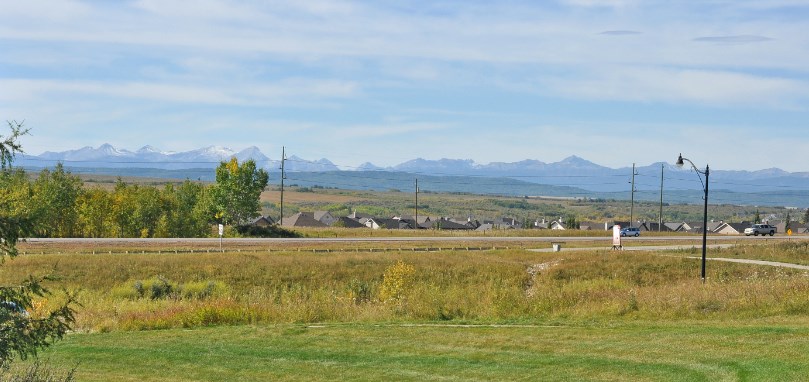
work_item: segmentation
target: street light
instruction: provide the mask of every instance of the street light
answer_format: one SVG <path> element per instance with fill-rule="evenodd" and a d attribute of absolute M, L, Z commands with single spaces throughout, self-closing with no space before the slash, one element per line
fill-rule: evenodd
<path fill-rule="evenodd" d="M 702 183 L 702 178 L 699 174 L 705 174 L 705 182 L 703 183 L 704 197 L 704 210 L 703 229 L 702 252 L 701 275 L 702 282 L 705 283 L 706 277 L 706 259 L 707 237 L 707 217 L 708 195 L 709 185 L 708 187 L 709 171 L 709 167 L 706 163 L 705 171 L 700 171 L 691 160 L 685 158 L 684 159 L 680 153 L 677 160 L 676 165 L 681 168 L 684 166 L 684 161 L 687 161 L 697 173 L 701 183 Z"/>

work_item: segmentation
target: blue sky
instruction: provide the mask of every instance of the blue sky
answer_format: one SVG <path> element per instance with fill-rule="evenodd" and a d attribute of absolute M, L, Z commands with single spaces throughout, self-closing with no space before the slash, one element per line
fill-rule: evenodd
<path fill-rule="evenodd" d="M 0 38 L 0 117 L 25 121 L 33 133 L 22 142 L 29 154 L 108 144 L 134 151 L 147 143 L 165 151 L 183 151 L 213 145 L 241 149 L 255 145 L 270 157 L 280 157 L 281 145 L 291 154 L 313 160 L 326 157 L 341 166 L 356 166 L 367 161 L 387 167 L 415 158 L 472 159 L 479 163 L 536 159 L 552 163 L 574 154 L 608 167 L 622 167 L 674 160 L 680 152 L 700 166 L 709 163 L 712 169 L 749 170 L 778 167 L 788 171 L 809 171 L 809 0 L 750 1 L 746 0 L 665 1 L 608 0 L 407 2 L 391 1 L 108 1 L 1 1 Z"/>

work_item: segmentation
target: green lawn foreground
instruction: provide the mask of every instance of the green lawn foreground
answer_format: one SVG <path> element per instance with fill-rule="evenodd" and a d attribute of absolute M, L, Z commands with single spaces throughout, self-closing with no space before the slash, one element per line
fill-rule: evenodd
<path fill-rule="evenodd" d="M 78 364 L 77 381 L 278 381 L 291 380 L 324 381 L 352 380 L 451 381 L 537 380 L 542 381 L 622 380 L 633 381 L 799 381 L 809 379 L 809 326 L 802 320 L 793 324 L 752 323 L 679 323 L 670 325 L 650 323 L 625 323 L 614 326 L 488 326 L 385 324 L 353 324 L 238 326 L 83 334 L 74 334 L 43 353 L 43 357 L 58 365 Z"/>

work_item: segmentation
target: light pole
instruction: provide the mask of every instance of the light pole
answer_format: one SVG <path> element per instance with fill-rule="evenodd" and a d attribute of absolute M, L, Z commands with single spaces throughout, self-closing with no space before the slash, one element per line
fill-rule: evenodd
<path fill-rule="evenodd" d="M 701 278 L 703 283 L 705 283 L 706 277 L 706 260 L 707 238 L 707 209 L 708 203 L 709 181 L 709 167 L 706 163 L 705 171 L 700 171 L 691 160 L 684 158 L 680 154 L 676 163 L 678 167 L 684 167 L 684 161 L 690 163 L 694 171 L 696 171 L 702 184 L 702 178 L 698 174 L 705 174 L 705 181 L 703 185 L 704 195 L 704 206 L 703 229 L 702 251 L 701 272 Z"/>

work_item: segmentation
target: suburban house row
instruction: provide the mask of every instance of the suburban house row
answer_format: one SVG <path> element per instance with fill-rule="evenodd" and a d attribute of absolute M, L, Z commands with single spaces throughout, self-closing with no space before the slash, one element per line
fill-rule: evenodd
<path fill-rule="evenodd" d="M 335 217 L 328 211 L 315 211 L 311 212 L 299 212 L 282 219 L 281 227 L 330 227 L 388 229 L 428 229 L 480 231 L 514 229 L 591 230 L 612 230 L 613 226 L 630 227 L 629 221 L 578 222 L 576 227 L 568 227 L 563 219 L 549 221 L 537 219 L 527 225 L 514 218 L 503 218 L 479 221 L 469 218 L 463 219 L 425 216 L 419 215 L 417 220 L 414 216 L 395 216 L 387 218 L 375 217 L 354 212 L 350 216 Z M 663 223 L 639 221 L 631 225 L 643 231 L 658 232 L 684 232 L 699 233 L 703 231 L 702 222 Z M 717 234 L 734 235 L 743 234 L 744 229 L 751 226 L 753 222 L 738 222 L 710 221 L 707 225 L 708 231 Z M 782 221 L 770 221 L 769 224 L 774 225 L 778 233 L 784 233 L 790 228 L 795 235 L 809 233 L 809 225 L 793 221 L 788 224 Z M 264 215 L 250 222 L 251 225 L 268 226 L 277 223 L 271 218 Z"/>

